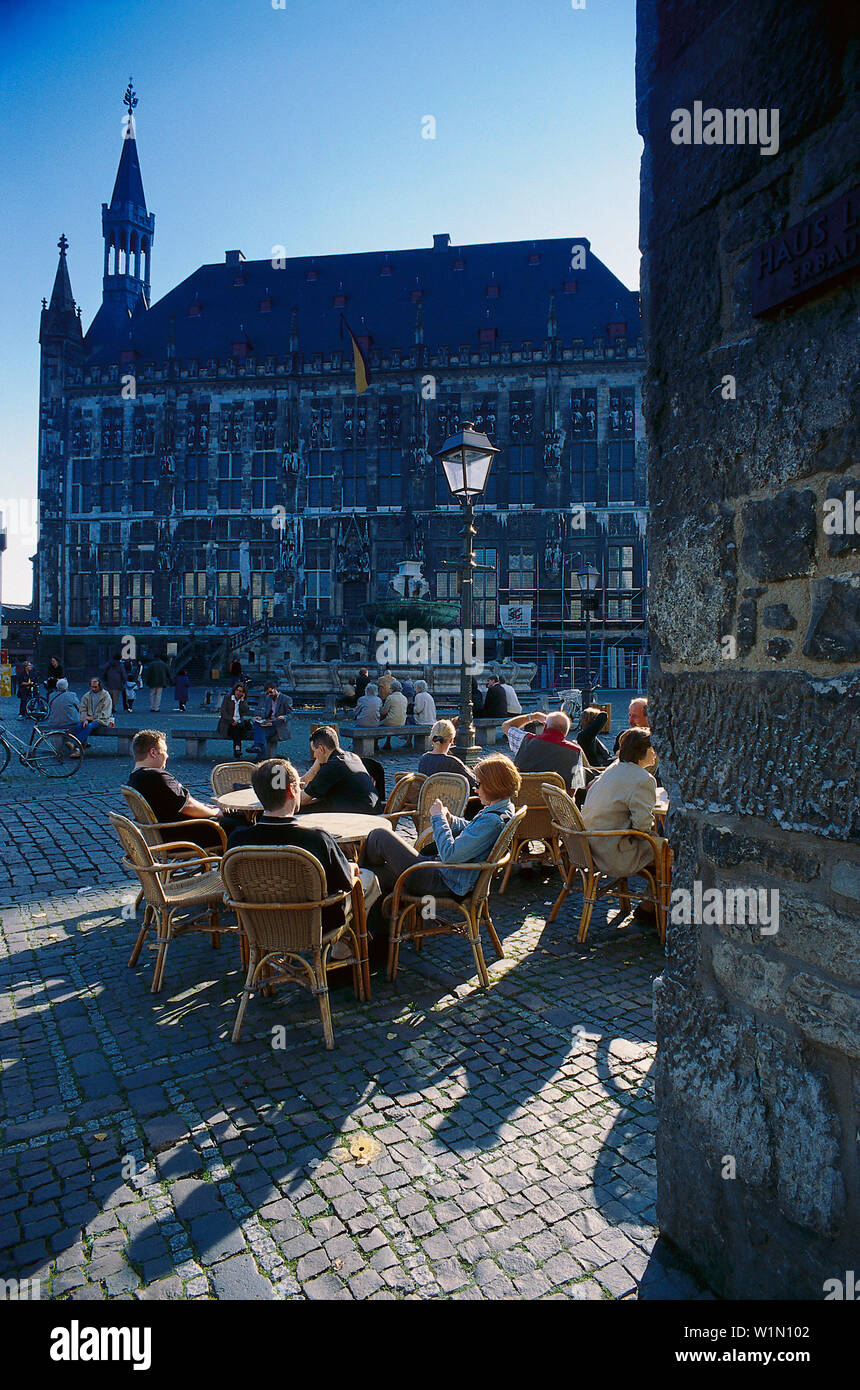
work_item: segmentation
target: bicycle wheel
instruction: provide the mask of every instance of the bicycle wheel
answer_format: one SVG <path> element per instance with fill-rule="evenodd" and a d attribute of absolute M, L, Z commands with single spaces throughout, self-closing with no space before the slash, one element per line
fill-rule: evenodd
<path fill-rule="evenodd" d="M 9 762 L 10 756 L 10 748 L 4 741 L 0 741 L 0 776 L 4 772 Z"/>
<path fill-rule="evenodd" d="M 83 760 L 83 751 L 80 743 L 73 735 L 60 731 L 53 731 L 41 735 L 34 744 L 27 759 L 29 767 L 47 777 L 68 777 L 75 774 L 79 769 Z"/>
<path fill-rule="evenodd" d="M 46 699 L 40 695 L 34 695 L 28 701 L 26 707 L 26 712 L 29 717 L 37 721 L 47 715 L 48 711 L 48 703 Z"/>

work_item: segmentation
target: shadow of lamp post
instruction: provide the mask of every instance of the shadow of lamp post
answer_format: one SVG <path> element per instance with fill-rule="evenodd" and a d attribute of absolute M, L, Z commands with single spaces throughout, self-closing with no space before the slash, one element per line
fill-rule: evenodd
<path fill-rule="evenodd" d="M 455 746 L 461 758 L 474 760 L 479 751 L 475 741 L 470 670 L 474 645 L 473 620 L 473 582 L 476 565 L 473 539 L 476 533 L 474 522 L 474 499 L 482 496 L 485 492 L 494 455 L 500 451 L 490 443 L 486 435 L 477 431 L 472 422 L 466 422 L 459 431 L 447 439 L 437 454 L 452 496 L 462 504 L 464 522 L 464 554 L 462 563 L 460 592 L 461 608 L 460 710 Z"/>

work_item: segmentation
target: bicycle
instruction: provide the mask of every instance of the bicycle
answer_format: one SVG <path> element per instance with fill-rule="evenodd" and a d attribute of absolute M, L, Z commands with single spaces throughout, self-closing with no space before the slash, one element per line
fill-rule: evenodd
<path fill-rule="evenodd" d="M 47 695 L 42 695 L 39 691 L 38 686 L 36 686 L 25 707 L 27 716 L 34 720 L 36 723 L 47 716 L 49 709 L 49 703 Z"/>
<path fill-rule="evenodd" d="M 4 726 L 0 726 L 0 776 L 4 772 L 14 752 L 21 764 L 47 777 L 69 777 L 78 772 L 83 760 L 83 748 L 79 740 L 69 733 L 61 730 L 42 732 L 36 727 L 31 735 L 30 743 L 26 744 Z M 37 732 L 39 737 L 32 740 Z"/>

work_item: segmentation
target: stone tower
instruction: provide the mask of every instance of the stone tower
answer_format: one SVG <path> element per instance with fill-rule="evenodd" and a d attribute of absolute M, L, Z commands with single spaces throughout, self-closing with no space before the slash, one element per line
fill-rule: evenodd
<path fill-rule="evenodd" d="M 687 1253 L 715 1291 L 728 1298 L 853 1298 L 847 1283 L 860 1245 L 860 928 L 860 670 L 860 481 L 857 416 L 860 198 L 851 10 L 830 0 L 763 0 L 742 10 L 725 0 L 638 0 L 637 122 L 644 141 L 642 184 L 643 315 L 647 363 L 644 397 L 651 501 L 652 727 L 673 809 L 668 832 L 676 851 L 674 891 L 684 893 L 668 926 L 666 969 L 656 985 L 658 1218 L 662 1232 Z"/>
<path fill-rule="evenodd" d="M 155 218 L 147 211 L 136 141 L 134 111 L 137 99 L 130 81 L 123 100 L 127 108 L 122 151 L 110 204 L 102 204 L 102 227 L 104 243 L 103 301 L 101 315 L 108 318 L 114 327 L 120 330 L 144 299 L 144 307 L 148 307 L 150 296 L 150 270 Z"/>

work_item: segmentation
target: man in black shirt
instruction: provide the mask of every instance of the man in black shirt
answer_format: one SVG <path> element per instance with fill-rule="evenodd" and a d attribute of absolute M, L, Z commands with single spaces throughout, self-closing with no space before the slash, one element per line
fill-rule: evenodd
<path fill-rule="evenodd" d="M 313 732 L 309 741 L 314 761 L 311 767 L 301 780 L 301 786 L 305 789 L 301 801 L 302 807 L 314 810 L 375 814 L 382 808 L 373 780 L 359 757 L 340 748 L 337 730 L 330 726 L 323 726 Z"/>
<path fill-rule="evenodd" d="M 211 822 L 218 823 L 227 834 L 240 822 L 234 817 L 222 815 L 217 808 L 199 801 L 175 778 L 166 769 L 168 750 L 166 736 L 158 730 L 141 730 L 132 741 L 132 751 L 136 762 L 127 783 L 145 799 L 160 822 L 189 821 L 172 836 L 176 840 L 186 840 L 206 848 L 221 851 L 223 841 Z"/>
<path fill-rule="evenodd" d="M 356 877 L 361 881 L 367 907 L 379 896 L 378 884 L 371 870 L 359 870 L 357 866 L 348 862 L 338 844 L 326 832 L 305 826 L 296 816 L 301 796 L 299 774 L 290 762 L 275 758 L 263 762 L 256 767 L 252 775 L 252 787 L 263 808 L 263 813 L 253 826 L 244 826 L 232 831 L 228 840 L 228 850 L 243 847 L 293 846 L 306 850 L 319 861 L 324 871 L 328 895 L 351 890 Z M 323 931 L 333 930 L 344 923 L 344 910 L 342 904 L 324 909 L 322 915 Z M 333 949 L 334 958 L 344 957 L 338 943 Z"/>

